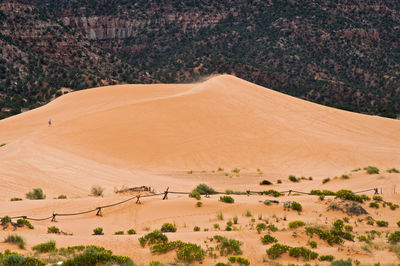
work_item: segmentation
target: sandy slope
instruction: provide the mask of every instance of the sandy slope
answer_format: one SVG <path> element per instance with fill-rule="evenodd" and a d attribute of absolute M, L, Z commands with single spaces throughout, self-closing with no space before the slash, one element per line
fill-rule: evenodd
<path fill-rule="evenodd" d="M 400 203 L 398 195 L 392 195 L 396 185 L 400 191 L 399 174 L 368 175 L 354 172 L 348 180 L 336 179 L 322 186 L 321 178 L 336 176 L 365 165 L 377 165 L 381 170 L 393 167 L 400 168 L 400 121 L 346 112 L 296 99 L 228 75 L 220 75 L 200 83 L 177 85 L 123 85 L 104 87 L 67 94 L 40 108 L 0 121 L 0 143 L 8 143 L 0 149 L 0 215 L 21 215 L 46 216 L 54 210 L 61 212 L 90 209 L 103 202 L 107 203 L 127 197 L 113 194 L 114 187 L 148 185 L 161 192 L 169 185 L 172 190 L 189 191 L 198 183 L 205 182 L 220 190 L 230 189 L 243 190 L 249 189 L 260 190 L 259 181 L 266 178 L 273 182 L 281 178 L 284 183 L 271 187 L 278 190 L 296 189 L 306 191 L 315 188 L 335 190 L 345 188 L 356 190 L 380 187 L 390 200 Z M 175 221 L 179 226 L 179 234 L 170 237 L 203 244 L 206 236 L 212 236 L 214 232 L 191 233 L 194 225 L 212 229 L 216 212 L 222 209 L 231 216 L 250 209 L 269 217 L 272 213 L 257 201 L 265 198 L 239 197 L 241 204 L 228 207 L 214 198 L 202 208 L 194 208 L 194 201 L 182 196 L 173 198 L 167 202 L 152 198 L 140 206 L 132 203 L 111 210 L 102 219 L 91 214 L 61 220 L 58 225 L 74 233 L 73 237 L 46 235 L 48 221 L 37 223 L 35 231 L 23 231 L 29 246 L 54 237 L 60 245 L 99 243 L 111 248 L 118 253 L 133 256 L 137 262 L 147 263 L 152 258 L 148 250 L 139 248 L 136 236 L 111 236 L 112 232 L 133 227 L 142 235 L 146 226 L 156 229 L 162 222 Z M 229 233 L 245 242 L 244 255 L 261 264 L 266 247 L 260 246 L 256 232 L 246 229 L 243 223 L 243 230 Z M 9 202 L 10 197 L 21 197 L 33 187 L 42 187 L 49 198 L 44 201 Z M 325 208 L 316 199 L 311 202 L 306 196 L 298 200 L 311 207 L 305 214 L 315 223 Z M 389 262 L 395 258 L 393 253 L 364 254 L 356 244 L 360 259 Z M 88 197 L 90 187 L 95 184 L 105 187 L 105 197 L 100 199 Z M 314 180 L 294 184 L 287 181 L 287 175 L 291 174 L 313 176 Z M 387 213 L 393 230 L 399 212 L 375 213 L 376 219 Z M 96 238 L 90 235 L 92 228 L 103 226 L 108 234 Z M 327 250 L 344 258 L 350 255 L 327 246 Z M 281 232 L 280 241 L 292 242 L 290 233 Z M 165 261 L 173 261 L 173 254 L 153 257 Z M 51 199 L 61 194 L 67 194 L 70 199 L 63 201 Z M 240 175 L 233 175 L 229 170 L 236 167 L 241 169 Z M 331 221 L 340 214 L 326 214 Z M 121 239 L 126 239 L 127 247 L 119 245 Z M 224 173 L 214 172 L 218 167 L 224 167 Z M 307 240 L 303 235 L 299 240 L 304 246 Z M 273 213 L 283 216 L 281 207 Z M 53 125 L 49 128 L 46 123 L 51 117 Z M 256 168 L 262 168 L 263 174 L 256 173 Z M 284 261 L 295 261 L 289 257 L 284 257 Z M 9 246 L 0 243 L 0 249 Z M 192 168 L 193 174 L 185 173 Z"/>

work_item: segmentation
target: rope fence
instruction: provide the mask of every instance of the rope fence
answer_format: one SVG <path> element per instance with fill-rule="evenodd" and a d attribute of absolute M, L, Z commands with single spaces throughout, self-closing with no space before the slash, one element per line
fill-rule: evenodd
<path fill-rule="evenodd" d="M 169 186 L 164 192 L 148 195 L 137 195 L 121 201 L 114 203 L 97 207 L 86 211 L 77 212 L 73 213 L 57 213 L 55 212 L 50 216 L 42 218 L 36 218 L 25 216 L 19 216 L 9 217 L 12 219 L 23 219 L 35 221 L 43 221 L 51 219 L 52 222 L 57 222 L 56 217 L 58 216 L 62 217 L 67 216 L 73 216 L 86 214 L 97 211 L 96 216 L 102 216 L 102 209 L 108 208 L 123 204 L 129 201 L 136 199 L 136 204 L 141 204 L 140 199 L 143 198 L 154 197 L 158 196 L 163 195 L 163 200 L 168 200 L 168 194 L 188 195 L 192 192 L 185 192 L 169 191 Z M 216 192 L 211 194 L 207 194 L 204 196 L 208 198 L 212 195 L 230 195 L 237 194 L 250 196 L 251 195 L 266 195 L 264 191 L 252 191 L 248 190 L 244 192 L 236 192 L 232 193 L 226 192 Z M 293 190 L 288 190 L 286 191 L 280 191 L 279 193 L 289 196 L 293 193 L 301 194 L 306 195 L 319 196 L 308 192 L 304 192 Z M 378 188 L 369 189 L 355 192 L 352 193 L 357 194 L 372 191 L 374 191 L 374 195 L 380 194 Z M 334 195 L 325 195 L 328 196 L 336 196 Z M 381 191 L 382 194 L 382 188 Z"/>

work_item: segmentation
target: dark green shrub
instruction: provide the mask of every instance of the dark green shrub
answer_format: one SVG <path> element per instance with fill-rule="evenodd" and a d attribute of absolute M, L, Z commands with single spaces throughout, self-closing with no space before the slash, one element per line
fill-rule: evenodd
<path fill-rule="evenodd" d="M 37 258 L 27 257 L 22 265 L 23 266 L 45 266 L 46 264 L 38 259 Z"/>
<path fill-rule="evenodd" d="M 358 235 L 358 239 L 360 242 L 364 242 L 369 243 L 370 242 L 370 238 L 364 235 L 360 235 L 359 237 Z"/>
<path fill-rule="evenodd" d="M 250 264 L 249 260 L 242 257 L 237 257 L 237 256 L 235 257 L 233 256 L 228 258 L 229 262 L 233 263 L 237 263 L 241 266 L 246 266 L 250 265 Z"/>
<path fill-rule="evenodd" d="M 279 230 L 278 229 L 274 224 L 271 224 L 267 226 L 267 229 L 271 231 L 271 232 L 275 232 Z"/>
<path fill-rule="evenodd" d="M 319 257 L 319 260 L 322 261 L 330 261 L 330 262 L 334 260 L 334 256 L 330 255 L 323 255 Z"/>
<path fill-rule="evenodd" d="M 2 220 L 0 220 L 2 225 L 4 225 L 11 222 L 11 217 L 7 216 L 5 216 L 0 219 Z"/>
<path fill-rule="evenodd" d="M 177 230 L 176 225 L 169 223 L 164 223 L 161 228 L 161 232 L 165 233 L 166 232 L 176 232 Z"/>
<path fill-rule="evenodd" d="M 374 208 L 379 208 L 379 204 L 375 202 L 370 202 L 369 207 Z"/>
<path fill-rule="evenodd" d="M 272 185 L 272 183 L 271 182 L 267 180 L 264 180 L 260 182 L 260 185 Z"/>
<path fill-rule="evenodd" d="M 385 203 L 389 205 L 391 210 L 395 210 L 400 207 L 399 206 L 398 204 L 394 204 L 391 202 L 387 202 Z"/>
<path fill-rule="evenodd" d="M 56 198 L 59 199 L 67 199 L 67 196 L 65 195 L 60 195 Z"/>
<path fill-rule="evenodd" d="M 304 247 L 289 247 L 289 255 L 297 258 L 301 256 L 304 260 L 308 261 L 309 260 L 313 260 L 317 258 L 318 257 L 318 253 L 311 251 L 311 250 Z"/>
<path fill-rule="evenodd" d="M 343 189 L 336 192 L 336 198 L 340 198 L 345 200 L 356 201 L 362 203 L 364 201 L 363 197 L 355 194 L 352 191 Z"/>
<path fill-rule="evenodd" d="M 373 200 L 378 201 L 383 201 L 383 200 L 382 196 L 375 195 L 374 197 L 373 195 Z"/>
<path fill-rule="evenodd" d="M 25 258 L 25 257 L 19 254 L 10 254 L 4 258 L 3 265 L 6 266 L 18 266 L 23 265 L 26 259 Z"/>
<path fill-rule="evenodd" d="M 299 182 L 299 181 L 298 177 L 297 179 L 296 176 L 293 175 L 289 175 L 288 179 L 292 182 Z"/>
<path fill-rule="evenodd" d="M 285 195 L 275 190 L 270 189 L 272 190 L 264 191 L 260 192 L 261 195 L 272 195 L 270 196 L 277 197 Z"/>
<path fill-rule="evenodd" d="M 370 220 L 366 222 L 368 223 L 366 224 L 370 225 L 374 225 L 374 221 Z"/>
<path fill-rule="evenodd" d="M 311 248 L 316 248 L 317 246 L 317 242 L 313 241 L 309 241 L 308 244 L 309 244 Z"/>
<path fill-rule="evenodd" d="M 88 246 L 85 251 L 85 252 L 63 262 L 63 266 L 91 265 L 118 265 L 131 266 L 135 265 L 129 257 L 123 256 L 112 255 L 112 251 L 99 247 L 92 246 Z"/>
<path fill-rule="evenodd" d="M 199 226 L 195 226 L 193 230 L 194 231 L 200 231 L 200 227 Z"/>
<path fill-rule="evenodd" d="M 261 238 L 261 242 L 264 244 L 268 244 L 277 242 L 277 239 L 274 237 L 268 234 L 266 235 L 265 235 Z"/>
<path fill-rule="evenodd" d="M 395 231 L 395 232 L 389 235 L 388 238 L 389 242 L 392 244 L 396 244 L 400 242 L 400 231 Z"/>
<path fill-rule="evenodd" d="M 256 229 L 259 234 L 260 234 L 260 232 L 267 229 L 267 227 L 265 223 L 259 223 L 256 225 Z"/>
<path fill-rule="evenodd" d="M 25 241 L 21 236 L 17 235 L 10 235 L 6 238 L 5 238 L 4 242 L 9 243 L 17 244 L 20 249 L 24 249 L 25 247 Z"/>
<path fill-rule="evenodd" d="M 286 245 L 282 245 L 282 244 L 277 243 L 273 245 L 266 251 L 267 253 L 269 258 L 271 259 L 275 259 L 279 257 L 284 253 L 286 253 L 289 249 L 290 247 Z"/>
<path fill-rule="evenodd" d="M 197 203 L 196 201 L 196 206 L 199 207 L 203 206 L 202 205 L 202 202 L 198 201 Z"/>
<path fill-rule="evenodd" d="M 379 174 L 379 169 L 376 167 L 372 166 L 368 166 L 363 168 L 365 169 L 363 170 L 366 170 L 368 174 Z"/>
<path fill-rule="evenodd" d="M 202 199 L 201 198 L 201 196 L 199 192 L 197 191 L 192 191 L 189 195 L 189 197 L 196 198 L 198 200 Z"/>
<path fill-rule="evenodd" d="M 400 226 L 400 221 L 399 221 L 396 223 L 399 228 Z"/>
<path fill-rule="evenodd" d="M 236 168 L 235 168 L 230 171 L 233 173 L 239 174 L 240 173 L 240 169 Z"/>
<path fill-rule="evenodd" d="M 234 199 L 230 196 L 221 196 L 220 199 L 221 202 L 230 203 L 234 203 Z"/>
<path fill-rule="evenodd" d="M 389 173 L 400 173 L 400 171 L 398 169 L 394 168 L 391 168 L 386 171 Z"/>
<path fill-rule="evenodd" d="M 289 228 L 294 229 L 305 225 L 305 223 L 304 222 L 299 220 L 294 220 L 296 221 L 293 221 L 288 224 L 289 226 Z"/>
<path fill-rule="evenodd" d="M 10 201 L 22 201 L 22 198 L 21 198 L 13 197 L 15 198 L 11 198 Z"/>
<path fill-rule="evenodd" d="M 28 220 L 24 219 L 18 219 L 17 222 L 17 226 L 21 227 L 26 226 L 30 229 L 34 229 L 34 227 Z"/>
<path fill-rule="evenodd" d="M 350 232 L 352 232 L 353 231 L 353 227 L 350 225 L 345 225 L 344 227 L 345 231 Z"/>
<path fill-rule="evenodd" d="M 136 234 L 136 230 L 134 229 L 130 229 L 126 232 L 130 235 Z"/>
<path fill-rule="evenodd" d="M 315 234 L 319 236 L 319 238 L 324 240 L 328 242 L 329 245 L 337 244 L 341 244 L 344 242 L 342 238 L 338 235 L 332 232 L 333 231 L 324 230 L 320 228 L 316 227 L 306 227 L 306 234 L 310 236 L 311 237 Z"/>
<path fill-rule="evenodd" d="M 216 249 L 220 251 L 220 255 L 223 256 L 231 255 L 232 254 L 237 255 L 241 255 L 242 253 L 242 251 L 240 247 L 243 244 L 239 241 L 234 239 L 229 239 L 225 237 L 217 235 L 216 235 L 212 238 L 217 241 L 218 245 L 217 243 Z"/>
<path fill-rule="evenodd" d="M 319 200 L 322 201 L 326 198 L 325 197 L 324 195 L 319 195 Z"/>
<path fill-rule="evenodd" d="M 50 233 L 59 234 L 60 232 L 59 228 L 55 226 L 52 226 L 48 227 L 48 233 Z"/>
<path fill-rule="evenodd" d="M 344 174 L 340 176 L 342 177 L 340 178 L 345 179 L 349 179 L 349 175 L 345 174 Z"/>
<path fill-rule="evenodd" d="M 310 193 L 312 195 L 317 195 L 332 196 L 336 195 L 336 193 L 332 191 L 328 190 L 322 190 L 324 191 L 318 190 L 311 190 Z"/>
<path fill-rule="evenodd" d="M 93 235 L 104 235 L 103 228 L 99 227 L 94 229 L 93 230 Z"/>
<path fill-rule="evenodd" d="M 123 235 L 124 233 L 124 231 L 117 231 L 113 234 L 116 235 Z"/>
<path fill-rule="evenodd" d="M 50 240 L 50 241 L 33 246 L 32 249 L 33 250 L 37 251 L 41 253 L 46 253 L 50 252 L 57 251 L 56 244 L 57 243 L 53 240 Z"/>
<path fill-rule="evenodd" d="M 330 178 L 326 178 L 322 180 L 322 184 L 324 184 L 330 181 Z"/>
<path fill-rule="evenodd" d="M 215 194 L 217 193 L 214 189 L 210 187 L 205 184 L 200 184 L 191 192 L 197 192 L 202 195 L 206 195 L 207 194 L 212 195 L 210 194 Z"/>
<path fill-rule="evenodd" d="M 302 210 L 302 205 L 300 203 L 293 201 L 292 203 L 291 201 L 290 208 L 296 211 L 301 212 Z"/>
<path fill-rule="evenodd" d="M 160 232 L 159 230 L 156 230 L 138 239 L 142 247 L 145 247 L 146 244 L 153 245 L 151 244 L 163 243 L 168 242 L 168 237 Z"/>
<path fill-rule="evenodd" d="M 43 192 L 41 188 L 34 188 L 32 191 L 27 193 L 26 196 L 28 199 L 33 200 L 45 199 L 46 197 Z"/>
<path fill-rule="evenodd" d="M 381 220 L 377 220 L 376 223 L 379 227 L 388 227 L 388 222 L 386 221 Z"/>
<path fill-rule="evenodd" d="M 331 265 L 329 266 L 352 266 L 352 262 L 349 260 L 346 261 L 341 259 L 342 260 L 338 260 L 331 262 Z"/>
<path fill-rule="evenodd" d="M 235 216 L 233 216 L 233 223 L 236 224 L 238 223 L 238 218 L 235 214 Z M 400 226 L 399 225 L 399 227 L 400 227 Z"/>

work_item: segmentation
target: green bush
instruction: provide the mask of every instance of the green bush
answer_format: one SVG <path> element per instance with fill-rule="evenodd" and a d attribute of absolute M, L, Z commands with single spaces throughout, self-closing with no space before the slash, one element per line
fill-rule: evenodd
<path fill-rule="evenodd" d="M 217 243 L 216 249 L 220 251 L 220 255 L 223 256 L 231 255 L 232 254 L 237 255 L 241 255 L 242 253 L 241 247 L 242 243 L 240 241 L 233 239 L 229 239 L 225 237 L 217 235 L 216 235 L 212 238 L 217 241 L 218 245 Z"/>
<path fill-rule="evenodd" d="M 377 220 L 376 223 L 379 227 L 388 227 L 388 222 L 386 221 L 381 220 Z"/>
<path fill-rule="evenodd" d="M 55 226 L 52 226 L 48 227 L 48 233 L 50 233 L 59 234 L 60 232 L 59 228 Z"/>
<path fill-rule="evenodd" d="M 134 229 L 130 229 L 126 232 L 130 235 L 136 234 L 136 230 Z"/>
<path fill-rule="evenodd" d="M 28 257 L 27 257 L 22 265 L 23 266 L 45 266 L 46 264 L 40 260 L 36 258 Z"/>
<path fill-rule="evenodd" d="M 374 225 L 374 221 L 370 220 L 366 222 L 368 223 L 366 224 L 370 225 Z"/>
<path fill-rule="evenodd" d="M 197 191 L 192 191 L 189 195 L 189 197 L 196 198 L 198 200 L 202 199 L 201 198 L 201 196 L 199 192 Z"/>
<path fill-rule="evenodd" d="M 297 179 L 296 176 L 293 175 L 289 175 L 288 179 L 292 182 L 299 182 L 299 181 L 298 177 Z"/>
<path fill-rule="evenodd" d="M 17 222 L 17 226 L 21 227 L 26 226 L 30 229 L 34 229 L 34 227 L 28 220 L 24 219 L 20 218 L 22 219 L 18 219 Z"/>
<path fill-rule="evenodd" d="M 330 261 L 330 262 L 334 260 L 334 256 L 330 255 L 323 255 L 319 257 L 319 260 L 322 261 Z"/>
<path fill-rule="evenodd" d="M 300 212 L 304 209 L 302 209 L 302 205 L 300 203 L 293 201 L 292 203 L 291 201 L 290 208 L 296 211 Z"/>
<path fill-rule="evenodd" d="M 315 252 L 310 250 L 310 249 L 303 247 L 290 247 L 289 250 L 289 255 L 297 258 L 302 256 L 305 261 L 312 260 L 316 259 L 318 257 L 318 253 Z"/>
<path fill-rule="evenodd" d="M 5 216 L 0 219 L 2 220 L 0 220 L 2 225 L 6 224 L 11 222 L 11 217 L 7 216 Z"/>
<path fill-rule="evenodd" d="M 336 192 L 336 197 L 339 198 L 346 200 L 355 201 L 362 203 L 364 200 L 365 199 L 361 196 L 354 194 L 352 191 L 343 189 Z"/>
<path fill-rule="evenodd" d="M 323 178 L 322 184 L 324 184 L 330 181 L 330 178 L 325 178 L 324 180 Z"/>
<path fill-rule="evenodd" d="M 400 171 L 398 169 L 394 168 L 391 168 L 386 171 L 389 173 L 400 173 Z"/>
<path fill-rule="evenodd" d="M 161 228 L 161 232 L 165 233 L 166 232 L 176 232 L 177 230 L 177 229 L 176 225 L 169 223 L 164 223 Z"/>
<path fill-rule="evenodd" d="M 47 241 L 49 242 L 39 244 L 32 247 L 32 250 L 34 250 L 41 253 L 46 253 L 50 252 L 57 251 L 56 244 L 57 243 L 53 240 Z"/>
<path fill-rule="evenodd" d="M 283 196 L 284 194 L 279 192 L 275 190 L 269 189 L 271 190 L 265 191 L 260 192 L 261 195 L 270 195 L 274 197 L 276 197 Z"/>
<path fill-rule="evenodd" d="M 331 262 L 331 265 L 329 266 L 352 266 L 352 264 L 351 260 L 347 260 L 347 261 L 340 259 L 342 260 L 338 260 Z"/>
<path fill-rule="evenodd" d="M 290 247 L 286 245 L 282 245 L 282 244 L 277 243 L 273 245 L 266 251 L 268 255 L 268 256 L 270 259 L 274 259 L 279 258 L 282 254 L 287 252 L 288 251 Z"/>
<path fill-rule="evenodd" d="M 202 202 L 198 201 L 197 203 L 196 201 L 196 206 L 199 207 L 203 206 L 202 205 Z"/>
<path fill-rule="evenodd" d="M 288 224 L 289 226 L 289 228 L 294 229 L 305 225 L 305 223 L 304 222 L 299 220 L 294 220 L 296 221 L 293 221 Z"/>
<path fill-rule="evenodd" d="M 267 180 L 264 180 L 260 182 L 260 185 L 272 185 L 272 183 L 271 182 Z"/>
<path fill-rule="evenodd" d="M 267 227 L 265 223 L 259 223 L 256 225 L 256 229 L 259 234 L 260 234 L 260 232 L 267 229 Z"/>
<path fill-rule="evenodd" d="M 16 266 L 23 265 L 26 260 L 25 257 L 19 254 L 11 254 L 7 256 L 6 256 L 3 262 L 3 265 L 6 266 Z"/>
<path fill-rule="evenodd" d="M 116 235 L 124 235 L 124 231 L 117 231 L 113 234 Z"/>
<path fill-rule="evenodd" d="M 399 221 L 396 223 L 399 228 L 400 226 L 400 221 Z"/>
<path fill-rule="evenodd" d="M 93 230 L 93 235 L 104 235 L 103 228 L 99 227 L 94 229 Z"/>
<path fill-rule="evenodd" d="M 234 199 L 230 196 L 221 196 L 220 199 L 221 202 L 230 203 L 234 203 Z"/>
<path fill-rule="evenodd" d="M 387 205 L 389 205 L 391 210 L 395 210 L 400 207 L 399 206 L 398 204 L 394 204 L 391 202 L 386 202 Z"/>
<path fill-rule="evenodd" d="M 5 238 L 4 242 L 9 243 L 17 244 L 20 249 L 24 249 L 25 247 L 25 241 L 21 236 L 17 235 L 10 235 L 6 238 Z"/>
<path fill-rule="evenodd" d="M 379 204 L 375 202 L 370 202 L 369 207 L 374 208 L 379 208 Z"/>
<path fill-rule="evenodd" d="M 349 179 L 349 175 L 345 174 L 344 174 L 340 176 L 342 177 L 340 178 L 345 179 Z"/>
<path fill-rule="evenodd" d="M 395 231 L 395 232 L 390 234 L 388 237 L 389 242 L 392 244 L 396 244 L 400 242 L 400 231 Z"/>
<path fill-rule="evenodd" d="M 274 237 L 268 234 L 264 235 L 261 239 L 261 242 L 264 244 L 268 244 L 277 242 L 277 239 Z"/>
<path fill-rule="evenodd" d="M 229 262 L 233 263 L 237 263 L 241 266 L 246 266 L 250 265 L 250 264 L 249 260 L 242 257 L 235 256 L 237 257 L 232 256 L 228 258 Z"/>
<path fill-rule="evenodd" d="M 337 244 L 341 244 L 344 242 L 342 238 L 338 235 L 333 233 L 333 232 L 316 227 L 306 227 L 306 234 L 310 236 L 311 237 L 315 234 L 319 236 L 319 238 L 324 240 L 328 242 L 329 245 Z"/>
<path fill-rule="evenodd" d="M 67 199 L 67 196 L 65 195 L 60 195 L 56 198 L 59 199 Z"/>
<path fill-rule="evenodd" d="M 32 191 L 27 193 L 26 196 L 28 199 L 33 200 L 45 199 L 46 197 L 43 192 L 41 188 L 34 188 Z"/>
<path fill-rule="evenodd" d="M 159 243 L 163 243 L 168 242 L 168 237 L 160 232 L 159 230 L 154 230 L 154 231 L 140 238 L 139 239 L 140 244 L 143 248 L 147 244 L 151 245 Z"/>
<path fill-rule="evenodd" d="M 195 226 L 193 230 L 193 231 L 197 231 L 195 232 L 200 231 L 200 227 L 199 226 Z"/>
<path fill-rule="evenodd" d="M 322 190 L 324 191 L 318 190 L 311 190 L 310 193 L 312 195 L 317 195 L 332 196 L 336 195 L 336 193 L 332 191 L 328 190 Z"/>
<path fill-rule="evenodd" d="M 366 170 L 368 174 L 379 174 L 379 169 L 376 167 L 372 166 L 368 166 L 363 168 L 365 169 L 363 170 Z"/>
<path fill-rule="evenodd" d="M 234 215 L 236 216 L 233 216 L 233 223 L 236 224 L 238 223 L 238 216 Z"/>
<path fill-rule="evenodd" d="M 373 200 L 378 201 L 383 201 L 383 200 L 382 196 L 375 195 L 374 197 L 373 195 Z"/>
<path fill-rule="evenodd" d="M 15 197 L 13 198 L 11 198 L 10 201 L 21 201 L 24 199 Z"/>
<path fill-rule="evenodd" d="M 118 265 L 131 266 L 135 265 L 129 257 L 113 255 L 112 251 L 99 247 L 92 246 L 88 246 L 85 251 L 85 252 L 63 262 L 63 266 L 91 265 Z"/>
<path fill-rule="evenodd" d="M 350 225 L 345 225 L 344 227 L 345 231 L 350 232 L 352 232 L 353 231 L 353 227 Z"/>
<path fill-rule="evenodd" d="M 200 184 L 191 192 L 197 192 L 202 195 L 210 194 L 208 195 L 210 195 L 218 193 L 214 190 L 214 189 L 210 187 L 205 184 Z"/>
<path fill-rule="evenodd" d="M 235 168 L 230 171 L 233 173 L 239 174 L 240 173 L 240 169 L 236 168 Z"/>
<path fill-rule="evenodd" d="M 177 252 L 176 250 L 177 258 L 180 261 L 190 263 L 194 261 L 201 261 L 203 260 L 205 255 L 205 251 L 198 245 L 191 243 L 184 243 L 180 246 L 179 246 Z"/>
<path fill-rule="evenodd" d="M 267 229 L 271 231 L 271 232 L 275 232 L 279 230 L 278 229 L 274 224 L 271 224 L 267 226 Z"/>
<path fill-rule="evenodd" d="M 317 246 L 317 242 L 313 241 L 309 241 L 308 244 L 309 244 L 311 248 L 316 248 Z"/>

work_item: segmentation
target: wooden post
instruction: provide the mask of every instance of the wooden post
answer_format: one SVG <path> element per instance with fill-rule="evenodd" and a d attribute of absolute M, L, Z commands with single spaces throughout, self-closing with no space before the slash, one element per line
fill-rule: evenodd
<path fill-rule="evenodd" d="M 98 211 L 97 210 L 96 216 L 104 216 L 102 214 L 101 207 L 97 207 Z"/>
<path fill-rule="evenodd" d="M 167 187 L 166 191 L 165 189 L 163 200 L 169 199 L 168 198 L 168 193 L 169 187 Z"/>
<path fill-rule="evenodd" d="M 56 219 L 56 215 L 57 215 L 54 211 L 52 215 L 53 216 L 51 220 L 51 222 L 57 222 Z"/>
<path fill-rule="evenodd" d="M 136 197 L 137 199 L 136 204 L 141 204 L 140 199 L 140 195 L 137 195 Z"/>

